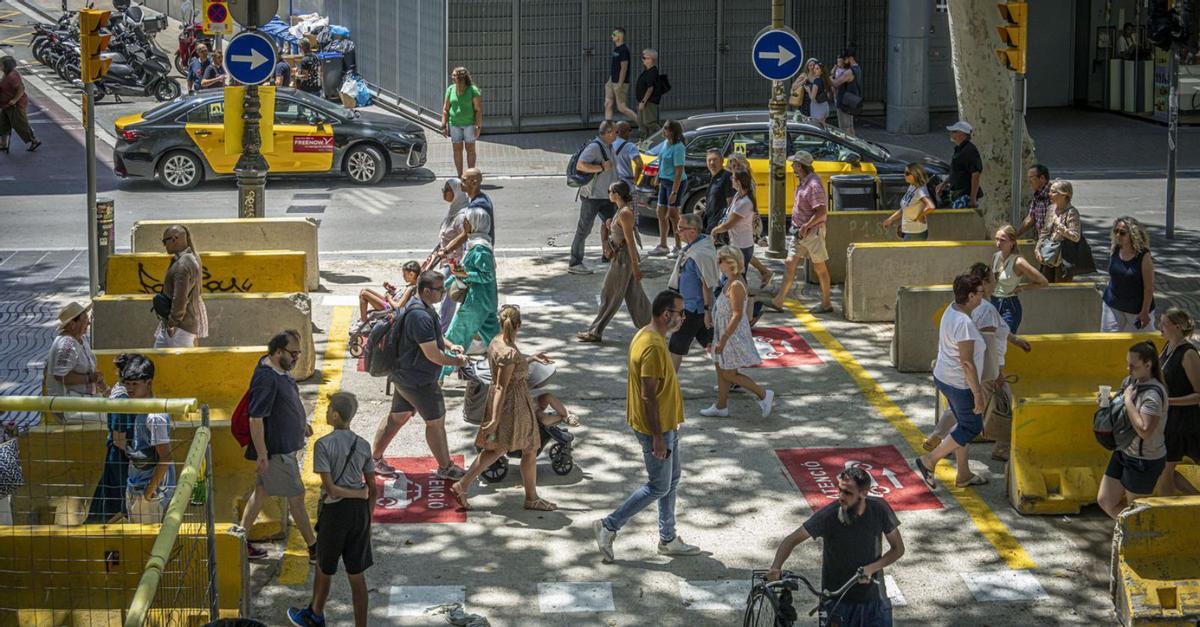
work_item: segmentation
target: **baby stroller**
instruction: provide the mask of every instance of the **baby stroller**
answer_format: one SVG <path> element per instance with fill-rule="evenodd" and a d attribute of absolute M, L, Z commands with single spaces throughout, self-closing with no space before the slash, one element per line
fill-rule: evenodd
<path fill-rule="evenodd" d="M 351 326 L 348 338 L 348 349 L 351 356 L 355 358 L 363 357 L 364 347 L 368 340 L 372 331 L 378 322 L 386 319 L 392 314 L 394 310 L 388 309 L 386 310 L 375 310 L 368 313 L 367 319 L 366 323 L 362 324 L 355 322 Z"/>
<path fill-rule="evenodd" d="M 483 421 L 488 390 L 492 380 L 489 363 L 486 359 L 469 362 L 459 370 L 460 376 L 467 380 L 463 411 L 465 421 L 477 425 Z M 560 476 L 569 474 L 574 467 L 572 449 L 574 435 L 558 425 L 547 427 L 538 422 L 540 440 L 538 454 L 550 443 L 548 454 L 554 472 Z M 549 391 L 542 388 L 556 371 L 555 365 L 530 361 L 527 379 L 531 395 L 535 400 Z M 507 475 L 509 468 L 509 459 L 521 459 L 521 451 L 510 451 L 482 473 L 482 478 L 489 483 L 501 482 Z"/>

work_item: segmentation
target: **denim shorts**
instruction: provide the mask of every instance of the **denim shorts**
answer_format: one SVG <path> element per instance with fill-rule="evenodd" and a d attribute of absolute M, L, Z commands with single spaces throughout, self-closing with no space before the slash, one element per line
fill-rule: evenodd
<path fill-rule="evenodd" d="M 1017 295 L 1005 297 L 992 297 L 991 302 L 996 308 L 1001 317 L 1009 327 L 1011 333 L 1014 334 L 1018 333 L 1023 317 L 1023 308 Z"/>
<path fill-rule="evenodd" d="M 450 136 L 452 143 L 475 143 L 477 139 L 475 128 L 473 125 L 461 126 L 457 126 L 451 125 L 449 128 L 450 132 Z"/>
<path fill-rule="evenodd" d="M 657 203 L 658 205 L 676 209 L 680 208 L 682 198 L 685 192 L 685 185 L 681 181 L 679 193 L 674 203 L 669 202 L 671 191 L 674 184 L 673 180 L 660 179 L 657 197 Z"/>
<path fill-rule="evenodd" d="M 962 389 L 943 383 L 935 377 L 934 381 L 937 388 L 947 400 L 956 419 L 956 425 L 950 435 L 959 446 L 965 446 L 983 431 L 983 419 L 981 415 L 974 413 L 974 397 L 971 389 Z"/>

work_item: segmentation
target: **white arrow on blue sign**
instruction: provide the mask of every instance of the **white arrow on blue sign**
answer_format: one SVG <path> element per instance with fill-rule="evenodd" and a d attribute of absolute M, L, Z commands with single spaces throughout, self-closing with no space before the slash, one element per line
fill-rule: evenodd
<path fill-rule="evenodd" d="M 789 29 L 767 29 L 758 35 L 752 48 L 752 63 L 760 75 L 770 80 L 787 80 L 797 74 L 801 68 L 804 59 L 802 45 L 797 35 Z"/>
<path fill-rule="evenodd" d="M 227 71 L 233 79 L 244 85 L 258 85 L 271 77 L 277 61 L 276 53 L 273 41 L 265 35 L 254 31 L 246 31 L 236 36 L 227 44 L 225 52 L 225 64 Z"/>

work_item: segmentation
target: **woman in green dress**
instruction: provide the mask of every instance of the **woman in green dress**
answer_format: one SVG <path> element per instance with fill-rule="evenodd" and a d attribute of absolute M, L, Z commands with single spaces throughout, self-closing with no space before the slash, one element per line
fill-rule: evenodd
<path fill-rule="evenodd" d="M 467 288 L 466 294 L 446 333 L 446 340 L 467 350 L 477 334 L 485 346 L 501 331 L 497 313 L 498 302 L 495 259 L 489 234 L 491 218 L 486 211 L 476 208 L 467 210 L 462 228 L 468 233 L 467 250 L 461 265 L 452 266 L 452 275 L 445 284 L 448 292 L 457 284 Z M 454 369 L 447 366 L 442 375 L 448 374 Z"/>

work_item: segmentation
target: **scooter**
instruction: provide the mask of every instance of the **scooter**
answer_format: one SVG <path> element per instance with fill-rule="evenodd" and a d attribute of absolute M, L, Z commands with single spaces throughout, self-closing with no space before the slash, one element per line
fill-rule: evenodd
<path fill-rule="evenodd" d="M 95 84 L 94 100 L 99 103 L 111 92 L 120 103 L 120 96 L 152 96 L 161 103 L 180 97 L 182 90 L 180 86 L 174 79 L 169 77 L 169 66 L 156 56 L 149 56 L 146 50 L 131 46 L 127 51 L 134 56 L 126 63 L 113 62 L 106 75 Z"/>
<path fill-rule="evenodd" d="M 212 48 L 212 39 L 203 35 L 201 23 L 193 22 L 181 26 L 178 38 L 178 48 L 174 55 L 174 67 L 182 75 L 186 76 L 188 72 L 188 64 L 195 54 L 196 46 L 202 43 Z"/>

